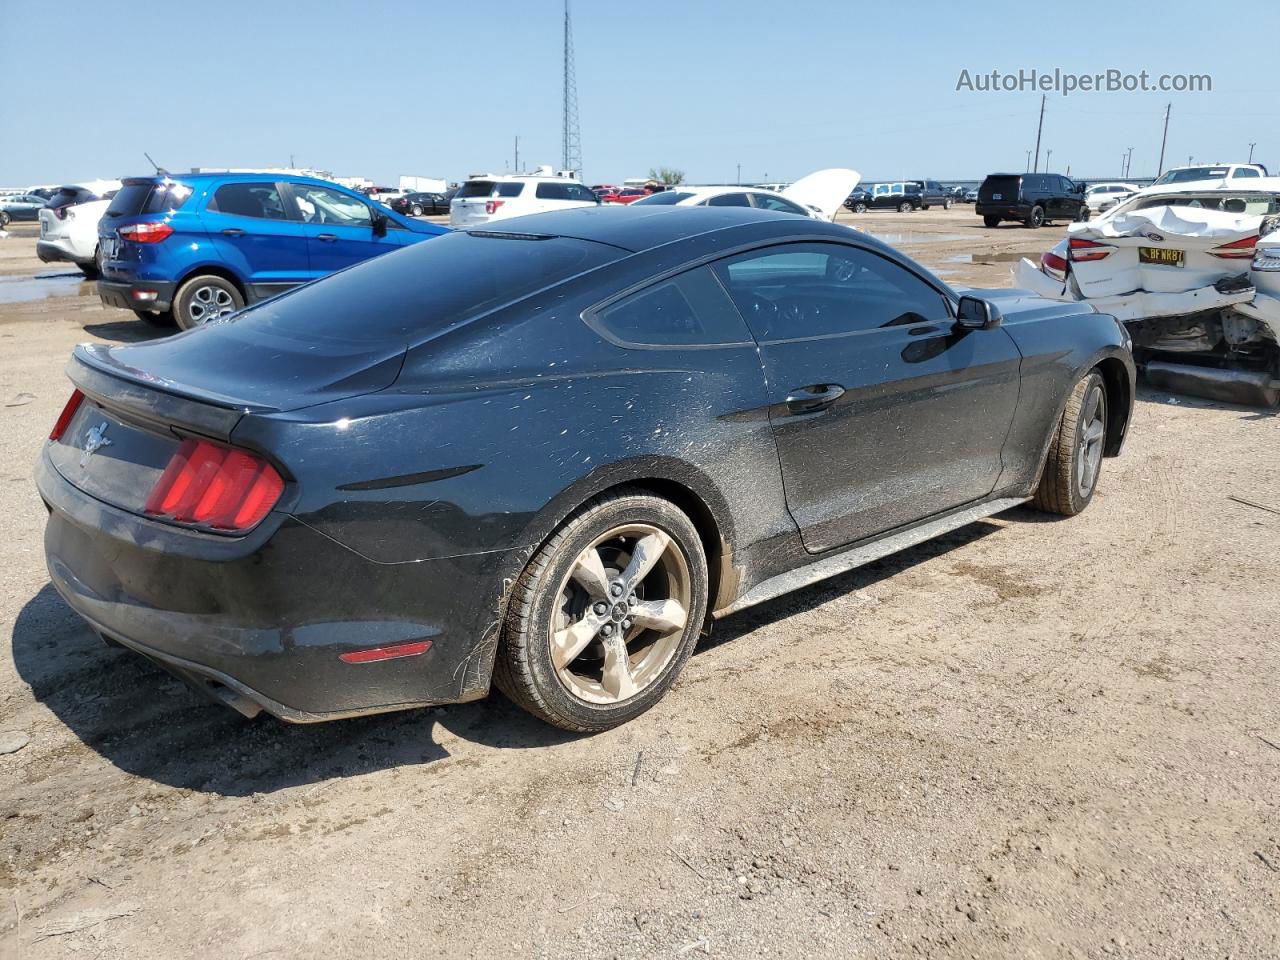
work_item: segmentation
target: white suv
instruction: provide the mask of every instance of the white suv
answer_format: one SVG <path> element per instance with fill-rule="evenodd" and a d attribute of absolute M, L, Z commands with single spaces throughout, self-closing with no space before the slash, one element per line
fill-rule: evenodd
<path fill-rule="evenodd" d="M 1234 180 L 1264 177 L 1268 175 L 1265 165 L 1249 163 L 1227 163 L 1225 164 L 1203 164 L 1171 168 L 1153 182 L 1150 186 L 1160 186 L 1180 183 L 1222 179 Z"/>
<path fill-rule="evenodd" d="M 598 205 L 600 201 L 594 192 L 578 181 L 554 176 L 486 176 L 473 178 L 463 183 L 450 204 L 450 225 L 454 227 L 469 227 L 497 220 L 560 209 Z"/>
<path fill-rule="evenodd" d="M 40 234 L 36 247 L 37 257 L 44 262 L 73 262 L 90 280 L 97 277 L 98 224 L 110 203 L 110 199 L 121 186 L 120 181 L 101 180 L 61 187 L 39 212 Z"/>

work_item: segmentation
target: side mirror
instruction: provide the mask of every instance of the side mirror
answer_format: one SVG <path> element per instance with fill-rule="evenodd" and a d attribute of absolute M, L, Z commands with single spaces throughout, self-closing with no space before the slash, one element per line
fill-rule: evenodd
<path fill-rule="evenodd" d="M 375 211 L 372 220 L 372 228 L 375 236 L 385 236 L 388 230 L 388 216 Z"/>
<path fill-rule="evenodd" d="M 993 329 L 999 326 L 1002 320 L 1002 316 L 998 308 L 989 302 L 976 297 L 965 295 L 960 298 L 957 309 L 956 318 L 956 325 L 961 328 L 978 330 Z"/>

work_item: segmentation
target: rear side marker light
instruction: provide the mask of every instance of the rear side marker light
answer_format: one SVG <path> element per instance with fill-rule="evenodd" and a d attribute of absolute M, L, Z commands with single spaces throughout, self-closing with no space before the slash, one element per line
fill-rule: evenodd
<path fill-rule="evenodd" d="M 1041 262 L 1042 269 L 1049 275 L 1058 280 L 1065 280 L 1068 269 L 1068 262 L 1061 257 L 1051 252 L 1047 252 L 1042 255 Z"/>
<path fill-rule="evenodd" d="M 59 416 L 49 436 L 50 441 L 57 441 L 61 439 L 84 399 L 83 393 L 76 388 L 71 395 Z"/>
<path fill-rule="evenodd" d="M 1253 259 L 1256 246 L 1259 236 L 1255 235 L 1215 247 L 1208 251 L 1210 255 L 1224 259 Z"/>
<path fill-rule="evenodd" d="M 426 640 L 344 653 L 339 655 L 339 659 L 349 664 L 359 664 L 415 656 L 425 653 L 432 646 L 432 641 Z"/>
<path fill-rule="evenodd" d="M 158 243 L 171 236 L 174 232 L 173 228 L 166 223 L 138 223 L 119 228 L 118 233 L 123 237 L 133 242 L 145 244 Z"/>
<path fill-rule="evenodd" d="M 1087 262 L 1100 260 L 1110 255 L 1116 248 L 1112 246 L 1080 238 L 1070 238 L 1069 243 L 1069 259 L 1074 262 Z"/>
<path fill-rule="evenodd" d="M 283 482 L 276 470 L 267 462 L 251 453 L 204 440 L 186 439 L 179 447 L 152 490 L 143 509 L 145 514 L 171 522 L 237 532 L 247 531 L 257 525 L 277 502 L 283 489 Z"/>

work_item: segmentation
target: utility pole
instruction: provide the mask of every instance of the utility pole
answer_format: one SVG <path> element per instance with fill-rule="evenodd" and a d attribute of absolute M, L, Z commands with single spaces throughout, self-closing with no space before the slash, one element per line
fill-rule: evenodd
<path fill-rule="evenodd" d="M 1249 153 L 1247 162 L 1252 163 L 1252 156 L 1254 149 L 1256 146 L 1256 142 L 1249 142 Z"/>
<path fill-rule="evenodd" d="M 514 172 L 518 174 L 520 171 L 519 156 L 519 136 L 515 134 L 514 141 L 514 159 L 513 168 Z"/>
<path fill-rule="evenodd" d="M 1171 103 L 1167 105 L 1164 120 L 1164 126 L 1159 160 L 1158 164 L 1157 177 L 1161 175 L 1163 171 L 1163 161 L 1166 147 L 1168 126 L 1171 109 Z"/>
<path fill-rule="evenodd" d="M 736 185 L 741 185 L 741 165 L 739 161 L 736 166 L 737 171 L 736 180 Z"/>
<path fill-rule="evenodd" d="M 578 107 L 573 47 L 572 27 L 569 0 L 565 0 L 564 7 L 563 95 L 562 114 L 562 169 L 572 171 L 575 176 L 582 176 L 582 157 L 579 128 Z"/>
<path fill-rule="evenodd" d="M 1042 93 L 1042 104 L 1041 104 L 1035 151 L 1035 163 L 1032 172 L 1038 172 L 1038 163 L 1040 152 L 1041 137 L 1042 131 L 1045 106 L 1047 95 Z"/>
<path fill-rule="evenodd" d="M 1046 171 L 1050 170 L 1050 165 L 1052 150 L 1050 149 L 1046 151 Z"/>
<path fill-rule="evenodd" d="M 1026 152 L 1026 156 L 1025 171 L 1030 173 L 1031 163 L 1031 150 L 1028 149 Z"/>
<path fill-rule="evenodd" d="M 1126 180 L 1130 176 L 1131 166 L 1131 157 L 1134 148 L 1131 145 L 1128 149 L 1124 166 L 1124 177 Z"/>

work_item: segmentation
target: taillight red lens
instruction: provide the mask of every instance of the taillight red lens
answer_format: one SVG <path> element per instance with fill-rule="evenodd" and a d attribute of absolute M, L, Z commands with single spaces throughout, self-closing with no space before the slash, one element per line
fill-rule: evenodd
<path fill-rule="evenodd" d="M 501 200 L 490 200 L 492 201 L 487 201 L 485 205 L 486 213 L 490 215 L 494 214 L 505 202 Z"/>
<path fill-rule="evenodd" d="M 1069 259 L 1074 262 L 1086 262 L 1100 260 L 1110 255 L 1116 248 L 1111 246 L 1080 238 L 1070 238 L 1069 243 Z"/>
<path fill-rule="evenodd" d="M 128 225 L 120 228 L 118 232 L 123 237 L 133 242 L 147 244 L 160 242 L 174 234 L 173 228 L 166 223 L 156 223 L 143 223 Z"/>
<path fill-rule="evenodd" d="M 57 441 L 61 439 L 84 399 L 83 393 L 76 388 L 71 395 L 58 418 L 49 436 L 50 441 Z"/>
<path fill-rule="evenodd" d="M 1256 246 L 1259 236 L 1255 235 L 1215 247 L 1208 252 L 1213 256 L 1226 259 L 1252 259 L 1255 253 Z"/>
<path fill-rule="evenodd" d="M 245 531 L 257 525 L 277 502 L 283 489 L 283 482 L 276 470 L 264 460 L 250 453 L 204 440 L 188 439 L 181 444 L 152 490 L 144 507 L 145 514 L 173 522 L 233 531 Z"/>
<path fill-rule="evenodd" d="M 1068 262 L 1061 257 L 1051 252 L 1047 252 L 1042 255 L 1041 262 L 1042 268 L 1057 280 L 1064 280 L 1068 269 Z"/>

